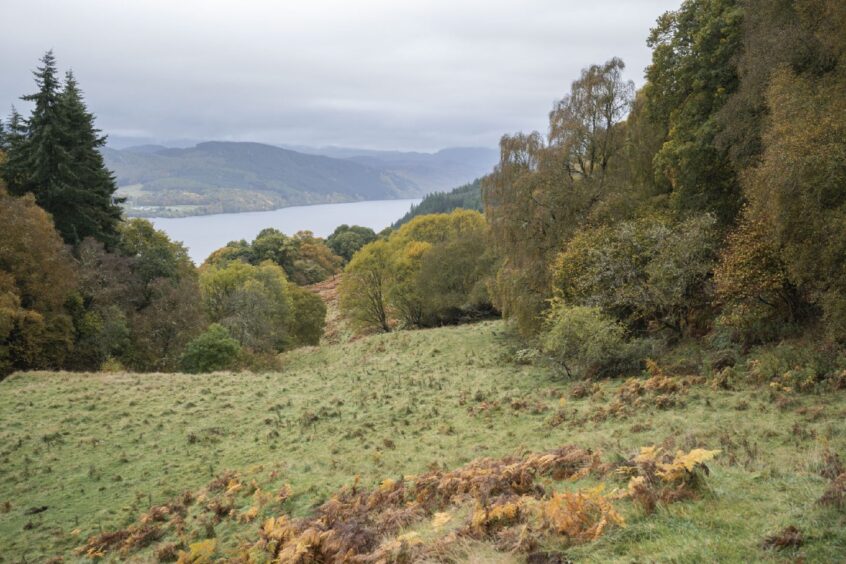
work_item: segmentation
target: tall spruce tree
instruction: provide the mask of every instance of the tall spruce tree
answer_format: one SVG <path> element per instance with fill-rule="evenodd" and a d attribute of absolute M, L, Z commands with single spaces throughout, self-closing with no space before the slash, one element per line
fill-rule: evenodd
<path fill-rule="evenodd" d="M 25 143 L 27 128 L 24 120 L 14 105 L 2 138 L 2 147 L 6 154 L 6 160 L 2 165 L 2 179 L 10 186 L 18 187 L 26 180 L 26 165 L 24 161 L 25 151 L 21 150 L 21 145 Z M 18 193 L 17 190 L 11 193 Z"/>
<path fill-rule="evenodd" d="M 64 143 L 71 157 L 74 167 L 75 184 L 70 187 L 63 202 L 67 207 L 68 223 L 80 240 L 87 236 L 92 236 L 110 246 L 116 241 L 117 226 L 121 219 L 121 208 L 116 204 L 123 200 L 114 197 L 117 187 L 113 175 L 106 167 L 99 148 L 105 145 L 106 139 L 94 125 L 94 116 L 88 111 L 79 88 L 72 72 L 68 72 L 59 101 L 59 107 L 64 127 Z"/>
<path fill-rule="evenodd" d="M 9 130 L 4 136 L 4 143 L 7 147 L 8 159 L 1 172 L 12 194 L 20 195 L 30 192 L 34 194 L 38 204 L 52 215 L 57 229 L 67 243 L 76 244 L 88 236 L 93 237 L 112 247 L 117 238 L 117 227 L 120 220 L 120 209 L 114 197 L 116 185 L 111 174 L 105 167 L 98 149 L 106 142 L 93 125 L 94 116 L 87 111 L 79 89 L 72 74 L 68 74 L 63 89 L 58 77 L 55 58 L 51 50 L 40 59 L 42 64 L 34 73 L 38 92 L 21 98 L 34 104 L 33 112 L 25 122 L 14 112 L 9 123 Z"/>

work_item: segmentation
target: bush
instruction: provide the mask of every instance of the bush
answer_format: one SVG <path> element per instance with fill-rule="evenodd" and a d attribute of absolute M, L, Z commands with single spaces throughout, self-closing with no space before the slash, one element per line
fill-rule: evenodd
<path fill-rule="evenodd" d="M 545 332 L 542 337 L 543 349 L 563 366 L 568 375 L 572 376 L 578 374 L 584 377 L 594 377 L 615 376 L 628 371 L 637 370 L 643 357 L 644 342 L 640 341 L 627 341 L 625 327 L 596 307 L 570 306 L 559 300 L 554 300 L 546 319 Z"/>
<path fill-rule="evenodd" d="M 846 356 L 837 348 L 816 346 L 800 340 L 784 341 L 776 345 L 758 347 L 752 350 L 746 362 L 747 375 L 754 383 L 767 384 L 776 389 L 803 391 L 812 391 L 820 384 L 827 381 L 836 385 L 846 365 Z"/>
<path fill-rule="evenodd" d="M 367 245 L 354 255 L 347 266 L 340 288 L 340 307 L 358 329 L 389 331 L 393 326 L 408 327 L 429 327 L 454 323 L 489 312 L 493 308 L 487 290 L 495 260 L 489 248 L 485 219 L 479 212 L 458 209 L 449 214 L 439 214 L 416 217 L 388 236 Z"/>
<path fill-rule="evenodd" d="M 223 325 L 242 346 L 254 353 L 268 353 L 281 352 L 291 346 L 294 340 L 291 334 L 291 327 L 293 320 L 292 285 L 287 280 L 283 268 L 269 260 L 256 266 L 239 261 L 233 261 L 222 266 L 206 265 L 201 272 L 200 283 L 203 299 L 210 321 Z"/>
<path fill-rule="evenodd" d="M 222 268 L 232 261 L 241 261 L 257 266 L 267 261 L 271 261 L 281 267 L 285 272 L 287 279 L 296 284 L 305 285 L 320 282 L 335 274 L 340 270 L 342 258 L 335 255 L 322 239 L 315 237 L 311 231 L 301 231 L 290 237 L 273 228 L 266 228 L 261 231 L 253 242 L 249 243 L 244 240 L 231 242 L 211 254 L 203 264 Z"/>
<path fill-rule="evenodd" d="M 377 238 L 375 232 L 369 228 L 355 225 L 351 226 L 344 224 L 335 229 L 333 233 L 326 239 L 326 244 L 335 254 L 343 259 L 345 263 L 349 262 L 357 251 Z"/>
<path fill-rule="evenodd" d="M 703 214 L 678 223 L 658 216 L 580 231 L 568 244 L 564 252 L 559 255 L 553 267 L 556 290 L 562 298 L 573 304 L 600 307 L 635 330 L 651 330 L 670 329 L 677 335 L 701 334 L 710 315 L 711 276 L 716 260 L 717 241 L 714 216 Z"/>
<path fill-rule="evenodd" d="M 241 349 L 239 343 L 229 335 L 228 331 L 221 325 L 216 323 L 209 326 L 207 330 L 189 342 L 181 359 L 181 364 L 183 371 L 191 373 L 203 373 L 221 370 L 229 369 L 235 366 L 241 354 Z"/>
<path fill-rule="evenodd" d="M 723 307 L 721 314 L 717 320 L 718 328 L 727 330 L 734 341 L 747 345 L 776 341 L 798 331 L 801 318 L 807 309 L 796 288 L 789 280 L 786 266 L 780 255 L 779 245 L 774 237 L 771 219 L 765 217 L 758 202 L 752 202 L 743 212 L 739 225 L 728 235 L 715 273 L 716 295 Z"/>
<path fill-rule="evenodd" d="M 290 286 L 293 308 L 293 318 L 291 326 L 291 336 L 297 345 L 318 345 L 324 332 L 327 309 L 325 304 L 319 296 L 308 290 L 295 286 Z"/>
<path fill-rule="evenodd" d="M 18 369 L 56 368 L 63 365 L 72 347 L 73 335 L 72 321 L 65 311 L 64 305 L 74 292 L 75 276 L 73 261 L 66 251 L 59 233 L 55 230 L 50 216 L 39 207 L 31 196 L 17 198 L 10 196 L 0 186 L 0 381 L 7 374 Z"/>

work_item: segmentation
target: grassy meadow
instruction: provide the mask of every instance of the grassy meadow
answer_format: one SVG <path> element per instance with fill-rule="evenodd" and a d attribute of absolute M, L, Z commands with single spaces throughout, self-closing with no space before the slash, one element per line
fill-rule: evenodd
<path fill-rule="evenodd" d="M 0 562 L 43 561 L 59 555 L 67 561 L 86 560 L 75 551 L 91 535 L 128 526 L 151 508 L 190 491 L 196 493 L 229 469 L 254 491 L 285 491 L 249 518 L 212 521 L 193 509 L 185 518 L 185 537 L 193 541 L 216 537 L 216 556 L 225 557 L 256 534 L 264 518 L 281 513 L 301 518 L 357 476 L 363 487 L 375 487 L 385 479 L 417 474 L 434 467 L 452 470 L 478 458 L 543 451 L 570 444 L 601 452 L 602 461 L 626 460 L 642 446 L 662 445 L 668 453 L 698 447 L 721 450 L 712 464 L 704 493 L 696 499 L 667 505 L 648 515 L 627 499 L 617 502 L 627 526 L 611 528 L 594 542 L 568 547 L 543 542 L 577 561 L 804 561 L 831 562 L 846 558 L 846 513 L 817 503 L 829 481 L 820 475 L 832 452 L 846 454 L 846 402 L 843 391 L 826 395 L 781 394 L 760 387 L 717 391 L 700 377 L 670 395 L 644 394 L 633 400 L 620 392 L 625 380 L 586 384 L 570 381 L 544 363 L 520 364 L 502 322 L 492 321 L 467 326 L 395 333 L 294 351 L 283 356 L 284 369 L 275 373 L 217 373 L 208 375 L 19 373 L 0 383 Z M 781 550 L 762 549 L 762 540 L 790 525 L 800 528 L 804 543 Z M 155 544 L 126 555 L 105 555 L 107 560 L 157 561 Z M 491 546 L 469 545 L 455 560 L 481 553 L 495 558 Z M 235 511 L 244 511 L 252 501 L 235 496 Z M 496 553 L 498 561 L 520 561 L 526 556 Z M 625 483 L 607 479 L 606 489 L 625 488 Z M 591 486 L 600 479 L 588 476 L 580 481 Z"/>

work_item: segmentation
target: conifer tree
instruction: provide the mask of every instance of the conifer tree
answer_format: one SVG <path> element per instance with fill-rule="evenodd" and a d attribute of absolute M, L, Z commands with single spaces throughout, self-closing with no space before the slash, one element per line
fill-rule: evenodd
<path fill-rule="evenodd" d="M 72 72 L 68 72 L 59 101 L 59 107 L 64 127 L 64 143 L 71 157 L 74 167 L 75 184 L 71 187 L 65 200 L 68 226 L 80 240 L 89 235 L 102 241 L 108 246 L 116 241 L 117 226 L 121 219 L 120 200 L 114 196 L 117 187 L 113 175 L 106 167 L 99 148 L 105 145 L 106 139 L 94 125 L 94 116 L 87 109 Z"/>
<path fill-rule="evenodd" d="M 56 227 L 66 243 L 77 244 L 86 237 L 93 237 L 110 246 L 116 241 L 120 210 L 114 197 L 116 185 L 98 150 L 105 142 L 93 124 L 94 116 L 87 111 L 79 89 L 72 74 L 68 74 L 63 88 L 58 77 L 55 59 L 52 51 L 48 51 L 41 60 L 42 65 L 34 72 L 38 92 L 21 98 L 33 102 L 34 108 L 29 118 L 24 121 L 15 111 L 9 121 L 9 130 L 3 137 L 8 153 L 8 161 L 2 168 L 2 175 L 8 185 L 10 193 L 20 195 L 30 192 L 34 194 L 38 204 L 52 215 Z"/>
<path fill-rule="evenodd" d="M 26 140 L 26 125 L 23 118 L 13 105 L 12 111 L 2 137 L 2 147 L 6 154 L 6 160 L 2 167 L 2 178 L 10 188 L 20 186 L 25 180 L 26 167 L 24 161 L 25 152 L 22 147 Z M 13 195 L 20 192 L 12 190 Z"/>

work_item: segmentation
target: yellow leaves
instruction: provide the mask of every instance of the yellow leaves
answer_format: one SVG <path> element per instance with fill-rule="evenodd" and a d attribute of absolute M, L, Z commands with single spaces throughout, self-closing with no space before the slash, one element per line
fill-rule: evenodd
<path fill-rule="evenodd" d="M 630 465 L 621 467 L 617 472 L 626 475 L 634 475 L 629 481 L 627 490 L 622 497 L 628 497 L 641 505 L 647 513 L 651 513 L 659 502 L 670 503 L 695 497 L 700 484 L 700 474 L 696 471 L 702 466 L 707 474 L 704 463 L 714 458 L 720 451 L 697 448 L 688 452 L 678 451 L 672 459 L 667 455 L 662 453 L 662 448 L 655 446 L 641 448 L 640 452 L 633 458 Z"/>
<path fill-rule="evenodd" d="M 452 520 L 452 515 L 448 512 L 436 512 L 433 517 L 431 525 L 435 529 L 439 529 L 445 525 Z"/>
<path fill-rule="evenodd" d="M 296 532 L 292 523 L 283 515 L 276 518 L 271 517 L 266 520 L 263 525 L 261 531 L 262 536 L 267 539 L 279 542 L 284 542 L 296 536 Z"/>
<path fill-rule="evenodd" d="M 660 458 L 663 449 L 657 446 L 642 447 L 639 453 L 633 458 L 634 463 L 640 466 L 655 465 L 657 476 L 667 482 L 679 481 L 695 470 L 697 466 L 713 459 L 720 451 L 697 448 L 685 453 L 679 449 L 671 462 L 662 462 Z"/>
<path fill-rule="evenodd" d="M 485 530 L 494 527 L 512 524 L 519 518 L 521 511 L 521 498 L 516 501 L 508 501 L 489 507 L 477 507 L 473 513 L 471 520 L 471 528 L 478 530 Z"/>
<path fill-rule="evenodd" d="M 243 523 L 247 523 L 251 522 L 256 518 L 258 514 L 259 508 L 255 506 L 252 506 L 246 511 L 240 514 L 238 518 L 239 522 Z"/>
<path fill-rule="evenodd" d="M 367 561 L 378 562 L 403 562 L 408 561 L 407 554 L 407 550 L 412 547 L 423 545 L 423 541 L 418 532 L 407 532 L 381 544 L 376 552 L 374 557 Z M 402 558 L 405 552 L 406 557 Z"/>
<path fill-rule="evenodd" d="M 213 555 L 217 547 L 217 539 L 208 539 L 189 545 L 189 552 L 180 551 L 177 564 L 211 564 Z"/>
<path fill-rule="evenodd" d="M 640 490 L 646 486 L 646 481 L 645 477 L 641 476 L 636 476 L 631 478 L 628 484 L 627 488 L 627 492 L 629 496 L 633 496 L 637 495 Z"/>
<path fill-rule="evenodd" d="M 105 557 L 105 553 L 103 550 L 95 548 L 90 548 L 85 552 L 86 556 L 90 559 L 95 560 Z"/>
<path fill-rule="evenodd" d="M 389 478 L 384 480 L 379 487 L 379 493 L 389 493 L 395 489 L 397 484 L 395 480 Z"/>
<path fill-rule="evenodd" d="M 413 241 L 406 246 L 402 255 L 404 259 L 411 260 L 416 260 L 421 258 L 432 247 L 431 243 L 420 241 Z"/>
<path fill-rule="evenodd" d="M 404 543 L 408 545 L 419 545 L 423 543 L 422 539 L 420 537 L 419 533 L 415 532 L 407 532 L 397 537 L 396 540 L 401 543 Z"/>
<path fill-rule="evenodd" d="M 645 364 L 647 372 L 652 376 L 657 376 L 664 375 L 660 367 L 657 362 L 652 359 L 646 359 Z"/>
<path fill-rule="evenodd" d="M 660 454 L 661 448 L 656 446 L 650 447 L 642 447 L 639 454 L 635 456 L 634 461 L 636 464 L 652 463 L 656 462 L 658 455 Z"/>
<path fill-rule="evenodd" d="M 552 498 L 542 504 L 543 517 L 548 527 L 576 542 L 592 541 L 598 539 L 609 526 L 626 526 L 623 518 L 616 510 L 609 499 L 602 494 L 605 486 L 601 485 L 592 489 L 576 493 L 567 492 L 555 493 Z"/>
<path fill-rule="evenodd" d="M 698 448 L 692 450 L 686 454 L 681 451 L 677 452 L 674 462 L 674 464 L 681 464 L 687 470 L 692 472 L 696 465 L 700 464 L 713 459 L 716 455 L 720 453 L 720 450 L 707 450 Z"/>
<path fill-rule="evenodd" d="M 659 463 L 658 468 L 657 475 L 667 482 L 675 482 L 683 479 L 693 472 L 696 467 L 701 464 L 714 458 L 721 451 L 717 450 L 707 450 L 698 448 L 686 453 L 677 450 L 675 457 L 671 463 Z"/>
<path fill-rule="evenodd" d="M 284 484 L 280 490 L 277 495 L 277 501 L 280 503 L 284 503 L 288 499 L 289 499 L 292 494 L 292 487 L 288 484 Z"/>
<path fill-rule="evenodd" d="M 277 557 L 277 562 L 284 563 L 300 563 L 313 562 L 316 560 L 312 556 L 312 550 L 318 548 L 322 543 L 331 533 L 327 532 L 321 533 L 319 530 L 309 527 L 298 536 L 285 544 Z"/>

